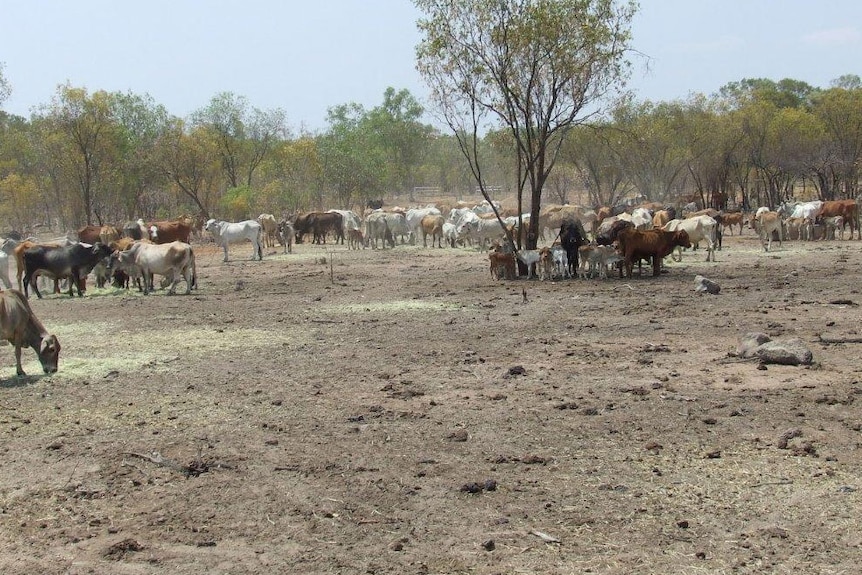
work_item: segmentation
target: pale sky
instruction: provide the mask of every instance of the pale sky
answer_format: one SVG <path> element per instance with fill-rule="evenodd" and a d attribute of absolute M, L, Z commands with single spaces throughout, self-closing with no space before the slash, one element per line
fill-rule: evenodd
<path fill-rule="evenodd" d="M 184 117 L 207 104 L 220 91 L 245 96 L 252 107 L 285 110 L 291 129 L 324 130 L 327 108 L 355 101 L 369 109 L 381 103 L 385 88 L 407 89 L 424 104 L 427 91 L 415 69 L 416 20 L 419 15 L 409 0 L 195 0 L 0 0 L 0 61 L 13 91 L 2 109 L 28 118 L 33 107 L 49 103 L 60 83 L 95 90 L 147 93 L 174 115 Z M 630 87 L 639 99 L 662 100 L 685 99 L 691 92 L 714 93 L 724 84 L 750 77 L 793 78 L 821 88 L 842 74 L 862 75 L 862 0 L 643 0 L 633 25 L 633 47 L 650 59 L 636 57 Z"/>

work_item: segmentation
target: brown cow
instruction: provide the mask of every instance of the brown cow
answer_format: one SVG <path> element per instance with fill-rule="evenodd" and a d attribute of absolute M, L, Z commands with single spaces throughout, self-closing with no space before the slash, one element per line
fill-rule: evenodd
<path fill-rule="evenodd" d="M 76 231 L 79 241 L 83 243 L 94 244 L 100 241 L 100 235 L 102 230 L 102 226 L 90 225 L 86 225 Z"/>
<path fill-rule="evenodd" d="M 183 219 L 151 222 L 147 226 L 149 237 L 154 244 L 164 244 L 176 241 L 181 241 L 188 244 L 192 226 L 188 221 Z"/>
<path fill-rule="evenodd" d="M 858 207 L 855 200 L 850 199 L 846 200 L 824 201 L 819 217 L 828 217 L 841 216 L 843 220 L 842 230 L 849 222 L 850 228 L 850 239 L 853 239 L 854 230 L 858 230 L 858 238 L 862 240 L 862 229 L 859 228 L 859 222 Z"/>
<path fill-rule="evenodd" d="M 662 259 L 671 253 L 678 246 L 689 248 L 691 244 L 687 232 L 683 230 L 672 232 L 657 229 L 643 230 L 625 229 L 618 234 L 619 252 L 623 255 L 627 277 L 631 278 L 634 261 L 651 258 L 653 267 L 653 277 L 660 274 Z"/>
<path fill-rule="evenodd" d="M 442 248 L 442 240 L 443 234 L 442 230 L 445 220 L 441 214 L 434 215 L 430 214 L 423 217 L 421 221 L 421 225 L 423 236 L 423 247 L 427 247 L 427 236 L 432 234 L 432 248 L 436 240 L 438 247 Z"/>
<path fill-rule="evenodd" d="M 23 346 L 29 346 L 36 352 L 45 373 L 53 373 L 57 371 L 60 346 L 57 336 L 49 334 L 43 325 L 33 313 L 27 300 L 21 292 L 17 290 L 0 291 L 0 335 L 14 346 L 15 352 L 17 375 L 22 376 L 26 375 L 21 364 L 21 351 Z"/>
<path fill-rule="evenodd" d="M 513 253 L 508 253 L 489 251 L 490 271 L 492 278 L 497 279 L 509 279 L 514 280 L 516 276 L 515 257 Z"/>
<path fill-rule="evenodd" d="M 736 225 L 739 227 L 739 235 L 742 235 L 742 233 L 744 222 L 744 214 L 741 212 L 728 212 L 726 213 L 722 212 L 722 227 L 729 230 L 732 236 L 733 234 L 733 226 Z"/>
<path fill-rule="evenodd" d="M 100 242 L 108 246 L 111 242 L 115 241 L 121 237 L 121 232 L 114 226 L 107 225 L 100 228 L 99 239 Z"/>

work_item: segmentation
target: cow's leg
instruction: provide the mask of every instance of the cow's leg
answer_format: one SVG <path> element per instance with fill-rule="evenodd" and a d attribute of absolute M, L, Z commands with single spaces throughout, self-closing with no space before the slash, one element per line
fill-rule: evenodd
<path fill-rule="evenodd" d="M 224 255 L 223 262 L 228 262 L 228 247 L 226 243 L 223 247 Z"/>
<path fill-rule="evenodd" d="M 25 376 L 26 374 L 22 368 L 21 359 L 22 348 L 21 345 L 15 344 L 16 372 L 18 376 Z"/>

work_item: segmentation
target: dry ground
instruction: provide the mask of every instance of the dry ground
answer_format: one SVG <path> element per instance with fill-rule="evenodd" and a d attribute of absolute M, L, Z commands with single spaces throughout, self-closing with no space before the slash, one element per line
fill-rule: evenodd
<path fill-rule="evenodd" d="M 390 573 L 859 573 L 862 452 L 859 344 L 820 344 L 817 336 L 858 337 L 862 241 L 789 243 L 766 255 L 750 233 L 728 238 L 714 265 L 689 252 L 664 275 L 623 281 L 492 282 L 484 255 L 474 251 L 412 248 L 357 252 L 304 245 L 286 257 L 271 251 L 262 263 L 246 261 L 248 246 L 233 250 L 234 261 L 224 265 L 212 246 L 197 246 L 200 288 L 193 296 L 140 295 L 93 289 L 85 299 L 54 296 L 33 303 L 35 312 L 63 343 L 59 374 L 16 378 L 11 347 L 0 349 L 0 572 L 5 574 Z M 805 339 L 816 356 L 812 367 L 759 366 L 727 357 L 742 333 L 754 330 Z M 723 286 L 718 297 L 693 293 L 693 275 L 703 273 Z M 38 373 L 35 355 L 28 349 L 25 370 Z"/>

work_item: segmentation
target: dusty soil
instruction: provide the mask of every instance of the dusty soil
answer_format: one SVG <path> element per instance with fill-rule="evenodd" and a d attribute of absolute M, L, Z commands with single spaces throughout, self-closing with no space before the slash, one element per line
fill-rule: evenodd
<path fill-rule="evenodd" d="M 861 242 L 787 243 L 766 255 L 749 231 L 747 237 L 728 237 L 716 263 L 702 263 L 703 253 L 688 253 L 659 278 L 598 281 L 491 281 L 484 253 L 405 247 L 384 251 L 299 246 L 292 256 L 271 251 L 262 263 L 246 261 L 248 246 L 234 251 L 227 265 L 210 245 L 197 246 L 200 290 L 190 296 L 147 296 L 92 289 L 84 299 L 52 296 L 31 305 L 63 345 L 58 375 L 15 378 L 11 347 L 0 349 L 0 569 L 4 574 L 287 573 L 857 573 L 862 559 L 862 433 L 859 343 L 822 344 L 818 335 L 859 339 Z M 757 330 L 778 337 L 799 337 L 811 345 L 813 367 L 766 366 L 729 357 L 742 333 Z M 718 296 L 695 294 L 693 277 L 700 272 L 723 286 Z M 27 350 L 27 373 L 39 372 L 33 352 Z"/>

